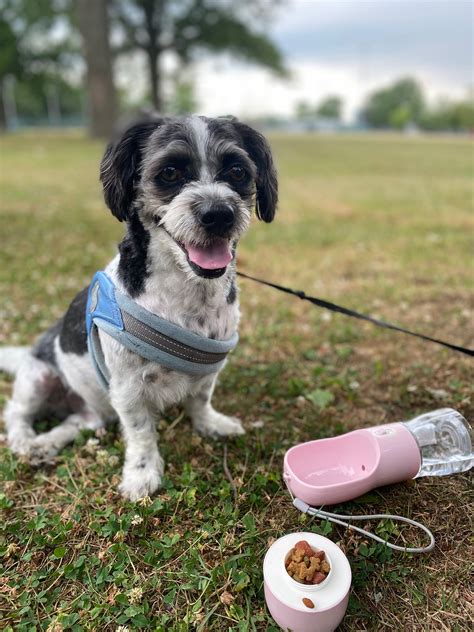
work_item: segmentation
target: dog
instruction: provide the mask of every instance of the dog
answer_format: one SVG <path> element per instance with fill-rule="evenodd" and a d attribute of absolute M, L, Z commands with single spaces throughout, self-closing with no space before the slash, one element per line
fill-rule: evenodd
<path fill-rule="evenodd" d="M 236 282 L 236 247 L 249 226 L 253 212 L 266 223 L 274 220 L 278 194 L 277 175 L 268 141 L 257 131 L 234 118 L 208 118 L 195 115 L 181 118 L 156 117 L 133 124 L 107 147 L 99 169 L 105 203 L 115 217 L 126 225 L 126 233 L 118 248 L 118 254 L 104 269 L 117 289 L 149 312 L 201 336 L 224 341 L 236 332 L 239 320 L 238 288 Z M 158 413 L 177 403 L 183 403 L 195 431 L 205 436 L 222 438 L 245 433 L 240 420 L 217 412 L 210 403 L 218 372 L 197 376 L 171 369 L 137 355 L 100 329 L 99 336 L 110 380 L 105 390 L 97 378 L 88 348 L 85 318 L 88 287 L 76 295 L 63 317 L 41 336 L 33 348 L 5 347 L 0 351 L 0 369 L 16 375 L 11 399 L 7 402 L 4 415 L 9 446 L 14 453 L 42 461 L 55 455 L 84 428 L 97 429 L 118 418 L 126 445 L 120 493 L 132 502 L 159 489 L 165 467 L 158 448 L 155 423 Z M 51 414 L 62 422 L 43 434 L 35 434 L 32 422 Z"/>

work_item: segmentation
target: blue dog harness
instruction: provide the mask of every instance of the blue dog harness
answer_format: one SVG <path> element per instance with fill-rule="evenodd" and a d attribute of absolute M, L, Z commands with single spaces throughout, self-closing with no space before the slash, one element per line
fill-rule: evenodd
<path fill-rule="evenodd" d="M 89 290 L 86 311 L 86 318 L 88 349 L 101 384 L 107 390 L 110 378 L 100 341 L 98 328 L 104 331 L 131 351 L 144 358 L 170 369 L 194 375 L 203 375 L 217 372 L 223 365 L 227 354 L 236 347 L 238 340 L 238 333 L 226 340 L 215 340 L 201 336 L 159 317 L 142 307 L 115 287 L 111 279 L 104 272 L 100 271 L 94 275 Z"/>

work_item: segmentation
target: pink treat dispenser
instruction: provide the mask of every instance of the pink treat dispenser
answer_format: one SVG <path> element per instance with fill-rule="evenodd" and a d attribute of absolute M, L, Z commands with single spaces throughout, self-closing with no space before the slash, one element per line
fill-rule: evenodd
<path fill-rule="evenodd" d="M 265 557 L 263 567 L 265 599 L 272 617 L 282 630 L 297 632 L 333 632 L 342 620 L 347 608 L 351 583 L 351 570 L 347 558 L 337 545 L 330 540 L 317 534 L 300 532 L 286 535 L 275 541 L 269 548 Z M 285 562 L 289 553 L 296 543 L 305 539 L 314 550 L 324 550 L 331 569 L 325 581 L 317 585 L 307 585 L 296 582 L 286 571 Z"/>

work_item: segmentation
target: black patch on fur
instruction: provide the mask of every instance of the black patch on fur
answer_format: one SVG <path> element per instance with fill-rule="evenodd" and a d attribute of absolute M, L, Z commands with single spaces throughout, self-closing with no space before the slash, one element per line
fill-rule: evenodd
<path fill-rule="evenodd" d="M 129 219 L 136 193 L 137 186 L 140 179 L 140 167 L 144 150 L 153 132 L 164 123 L 164 119 L 152 119 L 137 123 L 128 128 L 120 137 L 109 144 L 102 160 L 100 168 L 100 179 L 103 185 L 105 202 L 115 217 L 121 221 Z"/>
<path fill-rule="evenodd" d="M 236 120 L 212 119 L 208 121 L 209 129 L 215 138 L 235 140 L 248 154 L 257 168 L 256 187 L 256 213 L 258 218 L 266 222 L 270 222 L 274 219 L 278 198 L 278 186 L 277 175 L 269 144 L 263 135 L 245 124 L 241 123 Z"/>
<path fill-rule="evenodd" d="M 84 355 L 88 352 L 87 341 L 86 320 L 85 320 L 88 291 L 88 286 L 78 293 L 71 303 L 62 320 L 62 325 L 59 339 L 61 349 L 67 353 L 74 353 L 78 355 Z"/>
<path fill-rule="evenodd" d="M 54 343 L 55 339 L 59 336 L 63 325 L 63 318 L 61 318 L 44 333 L 37 341 L 32 351 L 32 355 L 36 358 L 57 369 L 57 362 L 55 354 Z"/>
<path fill-rule="evenodd" d="M 131 297 L 135 297 L 141 293 L 144 289 L 146 279 L 149 275 L 147 262 L 150 237 L 149 233 L 145 228 L 136 214 L 132 215 L 127 224 L 127 234 L 119 245 L 120 258 L 118 270 L 120 277 Z"/>
<path fill-rule="evenodd" d="M 229 305 L 234 303 L 237 297 L 237 290 L 235 282 L 235 280 L 232 280 L 229 291 L 227 295 L 226 300 Z"/>
<path fill-rule="evenodd" d="M 179 150 L 175 147 L 171 146 L 169 150 L 164 151 L 161 156 L 159 161 L 155 165 L 156 174 L 154 178 L 155 187 L 162 203 L 166 204 L 170 203 L 175 196 L 179 194 L 183 187 L 190 182 L 199 178 L 199 174 L 196 168 L 197 161 L 190 147 L 180 147 Z M 174 167 L 179 173 L 177 180 L 172 182 L 166 181 L 163 177 L 163 169 L 166 167 Z M 160 134 L 157 139 L 161 141 Z"/>

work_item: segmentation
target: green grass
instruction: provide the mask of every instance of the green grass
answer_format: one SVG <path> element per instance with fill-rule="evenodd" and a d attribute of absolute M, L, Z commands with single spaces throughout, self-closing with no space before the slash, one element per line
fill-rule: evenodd
<path fill-rule="evenodd" d="M 167 464 L 164 490 L 147 506 L 127 504 L 116 493 L 124 447 L 116 427 L 98 439 L 85 433 L 51 465 L 36 469 L 12 456 L 6 447 L 1 447 L 0 466 L 2 521 L 0 600 L 2 630 L 115 630 L 119 628 L 161 630 L 276 630 L 263 604 L 262 559 L 271 540 L 291 531 L 310 530 L 330 535 L 347 552 L 353 571 L 353 592 L 342 630 L 468 630 L 470 531 L 466 509 L 470 490 L 468 475 L 396 485 L 373 492 L 363 502 L 343 505 L 344 511 L 401 513 L 422 521 L 434 531 L 438 548 L 428 556 L 394 554 L 339 529 L 301 516 L 292 507 L 281 481 L 282 455 L 294 443 L 406 417 L 449 404 L 473 418 L 471 362 L 451 352 L 337 316 L 330 318 L 311 306 L 246 281 L 241 283 L 242 320 L 240 345 L 222 375 L 214 400 L 219 410 L 242 416 L 248 435 L 228 444 L 228 463 L 239 492 L 236 505 L 223 470 L 223 445 L 190 436 L 188 423 L 175 409 L 162 415 L 160 445 Z M 280 174 L 281 198 L 279 215 L 272 226 L 255 223 L 239 249 L 239 268 L 464 345 L 474 346 L 469 300 L 473 283 L 473 164 L 472 143 L 466 140 L 386 137 L 272 137 Z M 97 174 L 102 146 L 77 135 L 33 133 L 2 138 L 1 160 L 0 343 L 28 344 L 64 310 L 73 295 L 112 256 L 123 229 L 103 207 Z M 0 399 L 8 396 L 11 384 L 5 377 L 0 384 Z M 418 534 L 410 530 L 399 535 L 400 541 L 417 541 Z"/>

